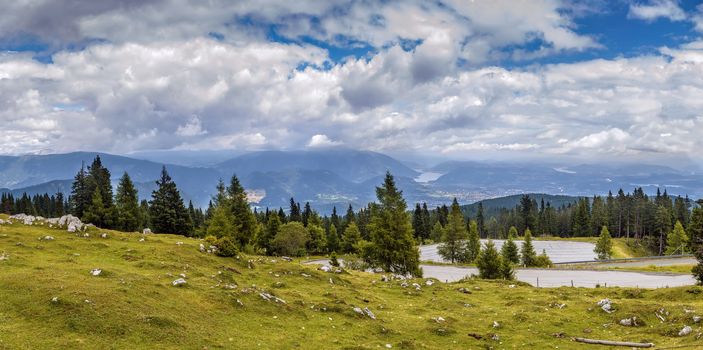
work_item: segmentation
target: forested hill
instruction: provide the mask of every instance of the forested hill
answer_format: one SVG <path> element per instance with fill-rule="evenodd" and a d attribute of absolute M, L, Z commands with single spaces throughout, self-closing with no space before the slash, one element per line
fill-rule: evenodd
<path fill-rule="evenodd" d="M 482 203 L 484 211 L 484 215 L 488 217 L 496 214 L 502 208 L 511 209 L 520 204 L 520 200 L 526 194 L 517 194 L 508 196 L 489 199 L 484 200 L 467 205 L 462 205 L 461 208 L 464 215 L 470 217 L 476 217 L 478 209 L 479 203 Z M 551 207 L 556 208 L 570 204 L 576 203 L 581 197 L 564 195 L 553 195 L 541 193 L 529 193 L 528 196 L 539 204 L 544 199 L 545 204 L 550 203 Z"/>

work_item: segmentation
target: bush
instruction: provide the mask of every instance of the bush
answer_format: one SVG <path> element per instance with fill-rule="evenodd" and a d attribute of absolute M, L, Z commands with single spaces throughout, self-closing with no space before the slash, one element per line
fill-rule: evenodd
<path fill-rule="evenodd" d="M 280 226 L 280 230 L 273 241 L 274 248 L 279 255 L 300 256 L 305 254 L 305 250 L 306 244 L 309 240 L 309 235 L 308 230 L 304 227 L 302 223 L 296 222 L 291 222 Z"/>
<path fill-rule="evenodd" d="M 541 254 L 534 259 L 533 264 L 532 266 L 542 268 L 552 267 L 554 265 L 553 264 L 547 255 L 545 250 L 543 250 L 542 254 Z"/>
<path fill-rule="evenodd" d="M 480 279 L 497 279 L 502 278 L 502 259 L 495 248 L 494 243 L 490 240 L 485 243 L 485 248 L 479 252 L 476 262 L 479 272 Z"/>
<path fill-rule="evenodd" d="M 238 250 L 235 244 L 230 238 L 225 236 L 218 239 L 214 245 L 218 248 L 216 254 L 219 256 L 228 257 L 232 257 L 238 255 Z"/>
<path fill-rule="evenodd" d="M 330 255 L 330 259 L 329 262 L 331 266 L 338 267 L 340 266 L 340 264 L 337 258 L 336 252 L 333 251 Z"/>

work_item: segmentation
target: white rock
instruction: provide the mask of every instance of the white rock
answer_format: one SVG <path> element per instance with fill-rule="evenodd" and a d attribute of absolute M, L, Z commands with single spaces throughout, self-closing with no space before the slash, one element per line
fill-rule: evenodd
<path fill-rule="evenodd" d="M 7 254 L 3 252 L 4 253 L 0 254 L 0 261 L 4 261 L 9 259 L 9 255 L 7 255 Z"/>
<path fill-rule="evenodd" d="M 52 303 L 58 303 L 59 299 L 56 295 L 55 298 L 54 296 L 51 300 Z"/>
<path fill-rule="evenodd" d="M 106 233 L 101 233 L 100 236 L 102 238 L 108 238 L 108 234 Z"/>
<path fill-rule="evenodd" d="M 363 316 L 365 315 L 364 311 L 361 308 L 357 307 L 353 307 L 353 310 L 354 312 Z"/>
<path fill-rule="evenodd" d="M 364 311 L 368 317 L 374 320 L 376 319 L 376 317 L 374 313 L 367 307 L 366 308 L 365 306 Z"/>
<path fill-rule="evenodd" d="M 48 236 L 45 236 L 41 239 L 46 241 L 50 241 L 54 240 L 54 237 L 53 236 L 46 235 Z"/>
<path fill-rule="evenodd" d="M 186 280 L 182 278 L 181 278 L 174 280 L 172 283 L 173 286 L 180 286 L 186 284 L 187 284 Z"/>
<path fill-rule="evenodd" d="M 445 319 L 443 317 L 439 316 L 433 319 L 438 323 L 440 323 L 445 322 Z"/>
<path fill-rule="evenodd" d="M 613 311 L 613 309 L 611 301 L 607 298 L 605 299 L 603 299 L 598 302 L 597 305 L 601 307 L 602 310 L 608 313 L 612 313 Z"/>
<path fill-rule="evenodd" d="M 330 272 L 331 270 L 332 269 L 328 266 L 322 266 L 318 269 L 324 272 Z"/>
<path fill-rule="evenodd" d="M 497 321 L 493 321 L 493 323 L 492 327 L 495 328 L 499 328 L 500 326 L 500 325 Z"/>
<path fill-rule="evenodd" d="M 153 232 L 148 228 L 144 228 L 142 233 L 145 234 L 150 234 Z"/>
<path fill-rule="evenodd" d="M 96 269 L 92 269 L 91 272 L 90 272 L 92 276 L 99 276 L 102 272 L 102 270 L 97 268 Z"/>
<path fill-rule="evenodd" d="M 385 343 L 385 347 L 390 349 L 391 347 L 392 349 L 392 345 L 387 343 L 386 345 Z"/>
<path fill-rule="evenodd" d="M 689 335 L 692 331 L 692 328 L 689 326 L 687 325 L 683 327 L 678 334 L 680 336 L 685 336 Z"/>
<path fill-rule="evenodd" d="M 143 237 L 139 239 L 139 242 L 144 242 L 145 240 Z"/>
<path fill-rule="evenodd" d="M 183 245 L 183 242 L 180 241 L 175 243 L 177 244 L 175 245 L 179 246 Z"/>
<path fill-rule="evenodd" d="M 636 317 L 630 317 L 632 318 L 621 319 L 619 322 L 620 325 L 625 326 L 635 326 L 637 325 L 636 321 Z"/>
<path fill-rule="evenodd" d="M 432 280 L 426 280 L 425 284 L 428 286 L 432 286 L 434 283 L 434 281 Z"/>
<path fill-rule="evenodd" d="M 206 249 L 205 248 L 204 244 L 201 243 L 199 246 L 199 251 L 201 252 L 205 252 Z"/>
<path fill-rule="evenodd" d="M 701 316 L 693 316 L 693 318 L 692 318 L 694 323 L 700 323 L 701 319 L 702 319 Z"/>

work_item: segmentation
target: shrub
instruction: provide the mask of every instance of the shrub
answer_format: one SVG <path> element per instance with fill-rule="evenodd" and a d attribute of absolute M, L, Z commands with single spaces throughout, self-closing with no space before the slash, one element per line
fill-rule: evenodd
<path fill-rule="evenodd" d="M 278 254 L 283 255 L 301 256 L 305 254 L 305 250 L 306 244 L 309 240 L 309 235 L 308 230 L 304 227 L 302 223 L 296 222 L 291 222 L 280 226 L 279 232 L 273 240 L 273 244 L 274 248 Z"/>
<path fill-rule="evenodd" d="M 216 241 L 215 245 L 218 249 L 216 253 L 219 256 L 228 257 L 232 257 L 238 255 L 238 249 L 234 243 L 229 237 L 225 236 L 226 237 L 222 237 Z"/>
<path fill-rule="evenodd" d="M 333 251 L 330 255 L 330 259 L 329 262 L 331 266 L 338 267 L 340 266 L 340 264 L 337 258 L 336 252 Z"/>
<path fill-rule="evenodd" d="M 532 266 L 537 267 L 544 268 L 551 267 L 554 265 L 553 264 L 547 255 L 545 250 L 543 250 L 542 253 L 535 258 Z"/>

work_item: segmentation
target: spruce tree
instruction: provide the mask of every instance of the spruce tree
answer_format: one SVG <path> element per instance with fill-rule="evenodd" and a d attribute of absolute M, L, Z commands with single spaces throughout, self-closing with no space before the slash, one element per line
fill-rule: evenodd
<path fill-rule="evenodd" d="M 290 200 L 290 209 L 289 222 L 302 222 L 302 216 L 300 210 L 300 204 L 296 203 L 293 197 L 291 197 Z"/>
<path fill-rule="evenodd" d="M 599 238 L 596 243 L 594 251 L 597 255 L 597 259 L 602 260 L 606 260 L 612 258 L 612 249 L 613 243 L 608 228 L 604 225 L 601 230 Z"/>
<path fill-rule="evenodd" d="M 508 238 L 516 239 L 518 235 L 518 232 L 516 227 L 515 226 L 511 226 L 509 229 L 508 234 Z"/>
<path fill-rule="evenodd" d="M 330 224 L 329 229 L 327 233 L 327 250 L 330 252 L 335 252 L 339 250 L 340 241 L 336 226 L 332 224 Z"/>
<path fill-rule="evenodd" d="M 485 244 L 485 246 L 480 252 L 476 260 L 476 264 L 479 271 L 479 277 L 483 279 L 499 279 L 503 277 L 503 263 L 501 257 L 498 253 L 492 240 L 488 240 Z"/>
<path fill-rule="evenodd" d="M 688 250 L 688 238 L 681 222 L 677 220 L 675 224 L 674 229 L 668 233 L 667 238 L 667 246 L 665 254 L 669 255 L 676 254 L 685 254 Z"/>
<path fill-rule="evenodd" d="M 470 220 L 469 225 L 468 239 L 466 242 L 465 253 L 465 257 L 464 262 L 470 263 L 474 261 L 478 256 L 480 252 L 481 246 L 478 228 L 476 221 Z"/>
<path fill-rule="evenodd" d="M 106 226 L 106 210 L 103 203 L 102 196 L 101 192 L 99 188 L 95 188 L 92 198 L 91 203 L 88 207 L 84 213 L 82 220 L 88 223 L 90 223 L 98 227 L 105 228 Z"/>
<path fill-rule="evenodd" d="M 360 232 L 356 223 L 352 221 L 352 222 L 348 224 L 344 231 L 343 238 L 342 251 L 346 253 L 354 253 L 354 254 L 358 253 L 357 249 L 357 245 L 361 240 L 361 236 Z"/>
<path fill-rule="evenodd" d="M 152 192 L 152 199 L 149 205 L 149 215 L 150 223 L 154 232 L 189 235 L 193 232 L 193 227 L 177 186 L 172 180 L 164 166 L 162 170 L 160 179 L 156 181 L 157 189 Z"/>
<path fill-rule="evenodd" d="M 534 247 L 532 243 L 532 238 L 531 231 L 528 229 L 525 230 L 524 240 L 521 251 L 522 263 L 525 267 L 530 267 L 535 265 L 535 260 L 537 255 L 535 251 Z"/>
<path fill-rule="evenodd" d="M 326 247 L 327 245 L 325 231 L 323 228 L 318 225 L 313 223 L 309 223 L 307 228 L 310 238 L 307 244 L 307 250 L 309 254 L 324 254 L 326 251 Z M 275 214 L 271 216 L 276 216 Z"/>
<path fill-rule="evenodd" d="M 448 260 L 452 263 L 459 261 L 466 262 L 469 257 L 466 251 L 466 245 L 465 241 L 468 237 L 464 223 L 463 214 L 462 214 L 456 198 L 454 198 L 451 207 L 447 226 L 444 231 L 442 242 L 438 247 L 438 253 L 444 260 Z"/>
<path fill-rule="evenodd" d="M 227 193 L 229 202 L 229 207 L 233 216 L 233 222 L 237 235 L 234 237 L 237 243 L 242 247 L 246 246 L 255 237 L 258 227 L 255 216 L 253 214 L 249 206 L 246 193 L 244 189 L 235 175 L 233 175 L 230 182 L 230 186 L 227 189 Z"/>
<path fill-rule="evenodd" d="M 439 221 L 436 221 L 432 229 L 430 237 L 433 242 L 436 243 L 441 242 L 444 235 L 445 229 L 444 229 Z"/>
<path fill-rule="evenodd" d="M 274 252 L 273 245 L 273 241 L 278 233 L 280 229 L 281 223 L 278 215 L 269 215 L 266 226 L 258 237 L 257 242 L 258 247 L 265 250 L 266 254 L 270 255 Z"/>
<path fill-rule="evenodd" d="M 514 264 L 519 264 L 520 262 L 519 250 L 517 245 L 514 241 L 512 237 L 509 237 L 503 244 L 501 248 L 501 255 L 505 261 Z"/>
<path fill-rule="evenodd" d="M 88 171 L 86 179 L 86 190 L 93 194 L 97 191 L 101 196 L 102 208 L 88 208 L 85 210 L 90 210 L 94 216 L 95 213 L 101 213 L 100 215 L 101 227 L 108 228 L 113 228 L 116 223 L 116 212 L 114 208 L 113 197 L 113 192 L 111 182 L 111 176 L 109 170 L 103 166 L 99 155 L 96 156 L 92 164 L 88 167 Z M 92 198 L 89 207 L 97 203 Z"/>
<path fill-rule="evenodd" d="M 56 209 L 55 216 L 57 217 L 61 217 L 65 215 L 64 200 L 64 196 L 62 192 L 58 192 L 56 195 L 55 203 Z"/>
<path fill-rule="evenodd" d="M 229 212 L 225 206 L 217 206 L 213 209 L 212 216 L 209 221 L 207 229 L 207 235 L 218 237 L 229 237 L 232 241 L 236 234 L 236 229 L 233 223 L 232 217 Z"/>
<path fill-rule="evenodd" d="M 480 238 L 481 237 L 486 237 L 486 231 L 484 213 L 483 206 L 482 202 L 479 202 L 478 204 L 476 220 L 477 225 Z"/>
<path fill-rule="evenodd" d="M 140 219 L 141 218 L 137 191 L 127 172 L 125 172 L 118 183 L 115 200 L 115 205 L 118 217 L 117 224 L 118 229 L 123 231 L 130 232 L 134 231 L 140 228 L 141 224 Z"/>
<path fill-rule="evenodd" d="M 379 201 L 377 205 L 372 206 L 371 221 L 368 226 L 371 237 L 371 243 L 369 251 L 364 260 L 372 266 L 378 266 L 389 272 L 420 277 L 422 273 L 419 264 L 419 251 L 415 245 L 410 218 L 406 211 L 407 205 L 402 196 L 402 191 L 397 189 L 393 176 L 387 171 L 382 187 L 376 187 L 376 194 Z"/>
<path fill-rule="evenodd" d="M 77 217 L 82 218 L 85 211 L 92 201 L 93 192 L 88 192 L 87 179 L 87 174 L 84 165 L 82 164 L 80 169 L 76 175 L 72 184 L 72 190 L 70 198 L 71 200 L 72 214 Z"/>

